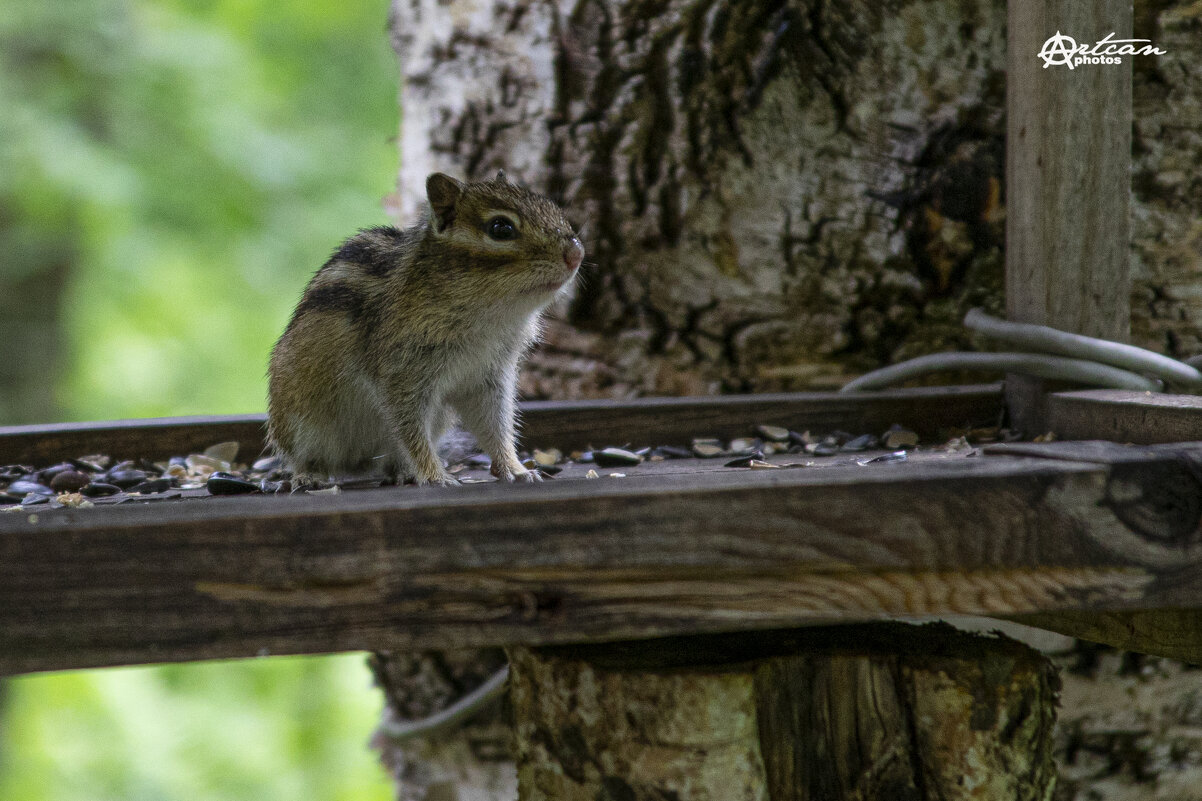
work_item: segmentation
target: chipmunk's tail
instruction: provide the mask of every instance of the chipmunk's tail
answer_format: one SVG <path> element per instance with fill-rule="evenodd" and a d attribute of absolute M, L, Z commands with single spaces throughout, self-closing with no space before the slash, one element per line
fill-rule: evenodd
<path fill-rule="evenodd" d="M 438 442 L 436 452 L 448 465 L 452 465 L 480 452 L 478 443 L 474 435 L 456 426 L 450 429 Z"/>

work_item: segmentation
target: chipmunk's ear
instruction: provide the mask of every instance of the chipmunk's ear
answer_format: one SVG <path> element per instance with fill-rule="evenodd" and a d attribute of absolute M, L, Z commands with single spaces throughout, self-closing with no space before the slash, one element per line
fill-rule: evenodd
<path fill-rule="evenodd" d="M 442 173 L 435 173 L 428 176 L 426 183 L 427 196 L 432 214 L 432 220 L 435 230 L 441 232 L 454 220 L 456 203 L 464 191 L 464 185 L 459 181 Z"/>
<path fill-rule="evenodd" d="M 508 177 L 503 169 L 499 169 L 495 178 L 496 182 L 501 183 L 509 183 Z"/>

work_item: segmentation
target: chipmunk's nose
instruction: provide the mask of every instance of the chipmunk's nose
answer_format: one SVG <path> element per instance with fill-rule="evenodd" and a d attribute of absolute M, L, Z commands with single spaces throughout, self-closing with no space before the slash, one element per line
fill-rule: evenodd
<path fill-rule="evenodd" d="M 574 272 L 580 265 L 583 259 L 584 254 L 584 250 L 582 245 L 578 238 L 574 237 L 569 239 L 564 247 L 563 254 L 564 261 L 569 271 Z"/>

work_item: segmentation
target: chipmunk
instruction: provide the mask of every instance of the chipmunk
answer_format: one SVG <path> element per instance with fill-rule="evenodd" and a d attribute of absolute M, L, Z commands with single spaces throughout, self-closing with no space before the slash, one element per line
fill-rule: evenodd
<path fill-rule="evenodd" d="M 514 443 L 517 364 L 539 335 L 541 313 L 558 294 L 568 291 L 583 260 L 584 248 L 561 209 L 544 197 L 512 183 L 501 171 L 493 181 L 464 183 L 439 172 L 427 178 L 428 217 L 404 230 L 386 226 L 362 230 L 344 243 L 312 278 L 270 357 L 268 440 L 294 474 L 294 485 L 314 485 L 326 478 L 378 473 L 424 485 L 457 485 L 437 454 L 436 445 L 456 416 L 492 459 L 491 473 L 503 481 L 538 481 L 539 475 L 520 464 Z"/>

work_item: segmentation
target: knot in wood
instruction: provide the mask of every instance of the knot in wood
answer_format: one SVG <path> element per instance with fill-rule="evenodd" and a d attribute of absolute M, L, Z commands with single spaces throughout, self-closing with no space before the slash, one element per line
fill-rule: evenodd
<path fill-rule="evenodd" d="M 1199 526 L 1202 521 L 1202 483 L 1194 470 L 1184 463 L 1133 464 L 1116 464 L 1112 469 L 1102 502 L 1127 528 L 1149 541 L 1184 548 L 1200 540 Z"/>
<path fill-rule="evenodd" d="M 554 618 L 562 608 L 563 598 L 554 593 L 539 592 L 524 590 L 515 590 L 505 594 L 504 602 L 512 618 L 524 622 L 532 622 L 542 619 Z"/>

